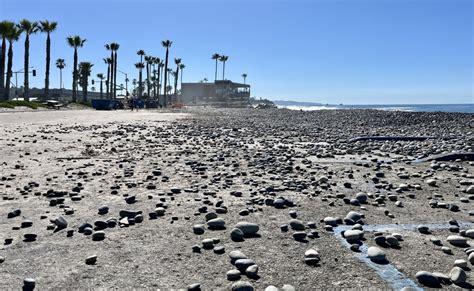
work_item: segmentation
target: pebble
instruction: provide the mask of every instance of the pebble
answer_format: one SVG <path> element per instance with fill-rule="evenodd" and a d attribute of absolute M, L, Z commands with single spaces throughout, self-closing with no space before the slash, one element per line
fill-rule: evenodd
<path fill-rule="evenodd" d="M 208 221 L 207 220 L 207 224 L 209 228 L 210 229 L 221 229 L 225 227 L 225 221 L 221 218 L 215 218 Z"/>
<path fill-rule="evenodd" d="M 202 242 L 203 248 L 208 249 L 210 249 L 214 247 L 214 240 L 212 239 L 206 239 L 202 240 Z"/>
<path fill-rule="evenodd" d="M 97 231 L 92 234 L 92 239 L 95 241 L 100 241 L 104 239 L 105 239 L 105 232 L 101 231 Z"/>
<path fill-rule="evenodd" d="M 459 259 L 455 260 L 455 261 L 453 265 L 461 268 L 466 268 L 467 266 L 467 261 L 463 259 Z"/>
<path fill-rule="evenodd" d="M 243 222 L 238 222 L 235 226 L 235 228 L 237 228 L 241 230 L 243 232 L 244 236 L 255 236 L 259 230 L 259 225 L 255 223 Z"/>
<path fill-rule="evenodd" d="M 229 271 L 226 273 L 227 280 L 233 281 L 238 280 L 241 278 L 241 272 L 238 270 L 234 269 Z"/>
<path fill-rule="evenodd" d="M 375 262 L 379 262 L 387 260 L 386 259 L 386 255 L 384 251 L 377 247 L 373 246 L 370 246 L 367 251 L 367 255 L 369 259 Z"/>
<path fill-rule="evenodd" d="M 257 264 L 249 266 L 245 271 L 245 274 L 249 277 L 256 277 L 258 273 L 259 268 Z"/>
<path fill-rule="evenodd" d="M 462 268 L 455 266 L 456 267 L 452 268 L 449 274 L 451 281 L 457 284 L 460 284 L 465 282 L 467 277 L 466 273 Z"/>
<path fill-rule="evenodd" d="M 242 230 L 238 228 L 233 228 L 230 234 L 230 236 L 233 241 L 237 241 L 237 242 L 245 240 L 244 239 L 244 234 Z"/>
<path fill-rule="evenodd" d="M 97 259 L 97 255 L 93 255 L 91 256 L 90 256 L 85 259 L 85 263 L 89 265 L 94 265 L 96 263 Z"/>
<path fill-rule="evenodd" d="M 234 264 L 239 271 L 243 272 L 250 266 L 255 265 L 255 262 L 253 260 L 249 259 L 237 259 Z"/>
<path fill-rule="evenodd" d="M 439 285 L 439 279 L 431 273 L 426 271 L 420 271 L 415 274 L 416 279 L 417 279 L 421 284 L 429 286 L 435 286 Z"/>
<path fill-rule="evenodd" d="M 468 243 L 467 242 L 466 238 L 463 237 L 458 235 L 450 235 L 449 237 L 448 235 L 447 241 L 451 244 L 455 246 L 464 246 Z"/>
<path fill-rule="evenodd" d="M 205 232 L 205 230 L 204 225 L 198 224 L 193 226 L 193 233 L 199 235 L 204 234 Z"/>
<path fill-rule="evenodd" d="M 231 290 L 234 291 L 254 291 L 254 287 L 253 286 L 250 282 L 244 281 L 238 281 L 233 284 L 232 283 Z"/>
<path fill-rule="evenodd" d="M 240 251 L 236 250 L 229 252 L 229 256 L 231 260 L 231 264 L 234 264 L 237 260 L 242 259 L 246 259 L 248 258 L 245 254 Z"/>

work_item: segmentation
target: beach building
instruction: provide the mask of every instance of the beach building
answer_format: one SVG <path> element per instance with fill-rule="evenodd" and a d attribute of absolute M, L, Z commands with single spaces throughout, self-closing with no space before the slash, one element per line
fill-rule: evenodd
<path fill-rule="evenodd" d="M 247 84 L 235 83 L 229 80 L 218 80 L 212 83 L 182 83 L 181 94 L 179 101 L 185 105 L 195 105 L 221 107 L 248 107 L 250 96 L 250 85 Z"/>

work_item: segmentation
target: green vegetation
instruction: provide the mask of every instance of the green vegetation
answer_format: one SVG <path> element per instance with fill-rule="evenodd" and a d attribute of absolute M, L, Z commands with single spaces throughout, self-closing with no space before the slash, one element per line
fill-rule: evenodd
<path fill-rule="evenodd" d="M 1 101 L 0 104 L 0 108 L 12 108 L 12 109 L 18 106 L 22 106 L 27 107 L 32 109 L 36 109 L 40 107 L 48 107 L 41 103 L 28 101 L 20 101 L 11 100 L 7 101 Z"/>

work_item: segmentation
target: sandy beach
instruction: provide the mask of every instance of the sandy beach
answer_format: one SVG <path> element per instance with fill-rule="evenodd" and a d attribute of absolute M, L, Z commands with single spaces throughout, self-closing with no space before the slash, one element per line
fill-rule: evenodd
<path fill-rule="evenodd" d="M 474 186 L 473 161 L 417 161 L 434 155 L 453 152 L 473 152 L 474 142 L 473 114 L 388 112 L 370 110 L 328 110 L 308 112 L 286 110 L 216 109 L 196 108 L 179 111 L 96 111 L 88 110 L 0 113 L 0 192 L 1 196 L 0 281 L 3 288 L 20 289 L 24 278 L 35 278 L 37 289 L 118 288 L 186 288 L 198 283 L 202 289 L 228 289 L 235 284 L 249 284 L 259 290 L 272 286 L 308 290 L 318 288 L 391 288 L 420 286 L 418 271 L 438 272 L 449 276 L 455 260 L 464 260 L 469 267 L 474 260 L 469 254 L 474 243 Z M 425 140 L 350 140 L 362 136 L 431 137 Z M 464 268 L 468 281 L 450 287 L 469 288 L 474 281 L 468 268 Z M 367 261 L 369 246 L 379 254 Z M 231 256 L 251 259 L 232 263 Z M 381 275 L 384 271 L 395 272 L 392 276 Z"/>

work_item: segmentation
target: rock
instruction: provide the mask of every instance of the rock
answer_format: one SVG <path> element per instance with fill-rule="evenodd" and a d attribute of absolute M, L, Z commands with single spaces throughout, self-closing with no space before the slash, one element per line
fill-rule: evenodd
<path fill-rule="evenodd" d="M 430 179 L 426 180 L 426 182 L 428 185 L 433 187 L 436 186 L 436 180 L 434 179 Z"/>
<path fill-rule="evenodd" d="M 209 228 L 210 229 L 223 229 L 225 226 L 225 221 L 221 218 L 215 218 L 208 221 L 207 220 L 207 224 Z"/>
<path fill-rule="evenodd" d="M 323 220 L 323 222 L 327 225 L 329 225 L 335 227 L 338 225 L 337 220 L 337 218 L 331 217 L 325 217 Z"/>
<path fill-rule="evenodd" d="M 241 272 L 238 270 L 234 269 L 229 271 L 226 273 L 227 280 L 233 281 L 238 280 L 239 280 L 241 276 Z"/>
<path fill-rule="evenodd" d="M 386 242 L 392 247 L 398 247 L 399 245 L 399 240 L 395 237 L 391 235 L 387 236 L 386 237 Z"/>
<path fill-rule="evenodd" d="M 21 228 L 25 228 L 30 227 L 34 224 L 33 223 L 31 220 L 25 220 L 21 222 Z"/>
<path fill-rule="evenodd" d="M 344 222 L 348 225 L 353 225 L 359 222 L 362 217 L 363 216 L 359 213 L 354 211 L 350 211 L 346 216 L 344 219 Z"/>
<path fill-rule="evenodd" d="M 205 232 L 205 230 L 204 225 L 198 224 L 193 226 L 193 233 L 199 235 L 204 234 Z"/>
<path fill-rule="evenodd" d="M 465 283 L 467 276 L 464 270 L 459 267 L 455 266 L 457 267 L 452 268 L 449 274 L 451 281 L 457 284 Z"/>
<path fill-rule="evenodd" d="M 141 214 L 142 214 L 142 211 L 126 210 L 121 210 L 119 213 L 120 218 L 126 217 L 129 218 L 134 218 L 136 215 Z"/>
<path fill-rule="evenodd" d="M 369 259 L 375 262 L 381 262 L 386 260 L 386 255 L 384 251 L 377 247 L 373 246 L 370 246 L 367 251 L 367 255 Z"/>
<path fill-rule="evenodd" d="M 367 202 L 368 198 L 368 195 L 365 193 L 364 193 L 361 192 L 356 194 L 356 198 L 359 202 L 363 204 Z"/>
<path fill-rule="evenodd" d="M 104 239 L 105 239 L 105 232 L 101 231 L 97 231 L 92 234 L 92 240 L 96 241 L 100 241 Z"/>
<path fill-rule="evenodd" d="M 474 238 L 474 229 L 468 229 L 467 231 L 466 229 L 465 235 L 470 238 Z"/>
<path fill-rule="evenodd" d="M 165 215 L 166 210 L 164 210 L 166 209 L 162 207 L 158 207 L 155 209 L 155 213 L 156 212 L 158 216 L 162 216 Z"/>
<path fill-rule="evenodd" d="M 37 237 L 37 234 L 31 233 L 26 233 L 28 234 L 24 234 L 24 240 L 28 242 L 35 241 Z"/>
<path fill-rule="evenodd" d="M 469 194 L 474 194 L 474 185 L 469 186 L 466 190 L 466 193 Z"/>
<path fill-rule="evenodd" d="M 255 264 L 250 266 L 245 270 L 245 274 L 249 277 L 256 277 L 258 273 L 258 265 Z"/>
<path fill-rule="evenodd" d="M 31 278 L 25 278 L 23 282 L 24 286 L 28 290 L 33 290 L 36 284 L 36 283 L 35 279 Z"/>
<path fill-rule="evenodd" d="M 108 213 L 109 211 L 109 207 L 105 206 L 101 206 L 103 207 L 99 207 L 98 210 L 98 214 L 103 215 Z"/>
<path fill-rule="evenodd" d="M 199 283 L 194 283 L 187 286 L 187 291 L 201 291 L 201 284 Z"/>
<path fill-rule="evenodd" d="M 230 236 L 232 240 L 237 242 L 245 240 L 244 239 L 244 234 L 242 230 L 238 228 L 233 228 L 230 234 Z"/>
<path fill-rule="evenodd" d="M 431 273 L 426 271 L 418 271 L 415 276 L 418 281 L 422 284 L 428 286 L 438 286 L 439 284 L 439 279 Z"/>
<path fill-rule="evenodd" d="M 267 287 L 266 287 L 264 291 L 278 291 L 280 290 L 276 287 L 272 285 L 271 285 Z"/>
<path fill-rule="evenodd" d="M 421 225 L 417 227 L 417 229 L 420 233 L 425 234 L 429 234 L 429 230 L 428 226 L 422 225 Z"/>
<path fill-rule="evenodd" d="M 61 217 L 59 217 L 54 220 L 54 224 L 57 226 L 57 230 L 61 230 L 62 229 L 67 228 L 68 223 L 65 218 Z"/>
<path fill-rule="evenodd" d="M 456 266 L 462 268 L 466 268 L 467 266 L 467 261 L 463 259 L 457 259 L 456 261 L 455 259 L 454 266 Z"/>
<path fill-rule="evenodd" d="M 214 240 L 212 239 L 206 239 L 202 240 L 202 242 L 203 248 L 208 249 L 210 249 L 214 247 Z"/>
<path fill-rule="evenodd" d="M 230 259 L 231 257 L 231 264 L 234 264 L 237 260 L 242 259 L 247 259 L 248 257 L 240 251 L 236 251 L 238 250 L 234 251 L 231 251 L 229 254 Z"/>
<path fill-rule="evenodd" d="M 217 246 L 213 246 L 215 247 L 213 249 L 214 253 L 218 254 L 222 254 L 225 253 L 225 247 L 221 245 Z"/>
<path fill-rule="evenodd" d="M 239 282 L 235 282 L 231 287 L 231 290 L 234 291 L 254 291 L 254 287 L 253 286 L 250 282 L 244 281 L 237 281 Z"/>
<path fill-rule="evenodd" d="M 357 241 L 361 239 L 363 236 L 363 231 L 359 230 L 346 230 L 344 233 L 344 238 L 349 242 Z"/>
<path fill-rule="evenodd" d="M 234 264 L 238 270 L 242 271 L 240 272 L 245 272 L 246 269 L 250 266 L 255 265 L 255 262 L 253 260 L 249 259 L 237 259 Z"/>
<path fill-rule="evenodd" d="M 213 212 L 210 212 L 206 214 L 205 217 L 206 221 L 210 221 L 210 220 L 218 218 L 217 214 Z"/>
<path fill-rule="evenodd" d="M 304 232 L 302 231 L 297 231 L 292 234 L 294 235 L 292 235 L 295 240 L 300 241 L 304 240 L 307 236 L 308 235 Z"/>
<path fill-rule="evenodd" d="M 259 230 L 259 225 L 255 223 L 243 222 L 238 222 L 235 226 L 235 228 L 237 228 L 241 230 L 244 234 L 244 236 L 248 237 L 249 236 L 255 236 Z"/>
<path fill-rule="evenodd" d="M 466 238 L 463 237 L 458 235 L 450 235 L 449 237 L 448 235 L 447 241 L 451 244 L 455 246 L 464 246 L 468 243 L 467 242 Z"/>
<path fill-rule="evenodd" d="M 318 252 L 317 251 L 313 249 L 310 249 L 306 251 L 304 255 L 304 260 L 306 264 L 310 265 L 314 265 L 318 264 L 320 260 L 320 256 Z"/>
<path fill-rule="evenodd" d="M 300 231 L 305 230 L 305 226 L 302 221 L 301 221 L 297 219 L 292 219 L 289 223 L 290 227 L 294 230 Z"/>
<path fill-rule="evenodd" d="M 90 256 L 85 259 L 85 263 L 89 265 L 94 265 L 96 263 L 97 259 L 97 255 L 93 255 L 91 256 Z"/>

